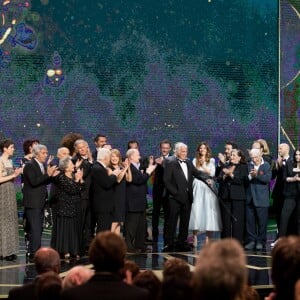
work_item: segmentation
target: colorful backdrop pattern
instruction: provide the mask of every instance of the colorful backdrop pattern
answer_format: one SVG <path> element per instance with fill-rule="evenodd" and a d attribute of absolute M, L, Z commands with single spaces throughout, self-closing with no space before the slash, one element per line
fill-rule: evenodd
<path fill-rule="evenodd" d="M 216 156 L 226 140 L 234 140 L 245 149 L 251 147 L 251 141 L 257 138 L 266 138 L 274 153 L 277 144 L 278 100 L 278 2 L 273 0 L 193 0 L 189 1 L 177 0 L 160 1 L 156 0 L 100 0 L 40 0 L 24 1 L 2 1 L 2 24 L 0 46 L 0 129 L 3 136 L 11 137 L 15 140 L 20 155 L 23 139 L 37 137 L 54 153 L 63 135 L 69 132 L 80 132 L 92 145 L 92 138 L 99 132 L 107 134 L 111 143 L 124 151 L 128 140 L 134 138 L 139 140 L 143 154 L 156 154 L 160 139 L 168 138 L 174 141 L 184 141 L 190 145 L 192 155 L 198 142 L 204 140 L 210 143 Z"/>

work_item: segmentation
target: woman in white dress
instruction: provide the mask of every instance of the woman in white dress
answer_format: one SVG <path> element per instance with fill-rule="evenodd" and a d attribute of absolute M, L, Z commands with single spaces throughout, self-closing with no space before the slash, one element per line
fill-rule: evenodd
<path fill-rule="evenodd" d="M 220 211 L 218 199 L 216 195 L 207 184 L 202 181 L 195 178 L 193 184 L 193 201 L 190 218 L 189 229 L 193 231 L 193 244 L 195 248 L 197 245 L 197 236 L 198 232 L 206 232 L 206 243 L 211 238 L 212 232 L 217 232 L 221 231 L 222 227 Z M 212 153 L 208 143 L 202 141 L 197 148 L 196 156 L 193 160 L 193 163 L 197 169 L 202 171 L 213 177 L 215 176 L 215 159 L 211 157 Z"/>

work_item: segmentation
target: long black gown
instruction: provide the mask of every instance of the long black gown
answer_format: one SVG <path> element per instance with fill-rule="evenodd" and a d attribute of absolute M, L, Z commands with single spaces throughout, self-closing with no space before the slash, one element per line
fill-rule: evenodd
<path fill-rule="evenodd" d="M 80 192 L 82 188 L 84 188 L 83 184 L 74 182 L 75 181 L 63 174 L 58 177 L 56 183 L 57 183 L 58 191 L 57 190 L 58 199 L 56 215 L 56 221 L 53 228 L 52 237 L 55 238 L 54 244 L 56 249 L 60 254 L 64 254 L 68 253 L 72 255 L 72 256 L 79 255 L 80 251 L 81 226 L 80 222 L 81 218 L 80 213 L 81 215 L 81 203 Z"/>

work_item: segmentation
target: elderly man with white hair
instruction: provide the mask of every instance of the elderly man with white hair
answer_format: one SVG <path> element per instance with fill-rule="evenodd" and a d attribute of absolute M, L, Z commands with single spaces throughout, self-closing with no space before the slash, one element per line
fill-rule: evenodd
<path fill-rule="evenodd" d="M 164 181 L 168 196 L 169 213 L 166 225 L 166 231 L 163 252 L 184 251 L 190 251 L 191 249 L 187 242 L 190 215 L 192 202 L 193 202 L 193 188 L 192 186 L 194 177 L 200 180 L 209 182 L 209 176 L 205 173 L 199 170 L 198 171 L 191 161 L 187 159 L 188 149 L 187 145 L 181 142 L 175 143 L 175 155 L 165 160 Z M 178 239 L 175 241 L 177 223 L 180 218 L 179 229 Z"/>
<path fill-rule="evenodd" d="M 91 192 L 90 194 L 92 198 L 92 211 L 95 217 L 97 224 L 97 232 L 101 231 L 110 230 L 113 219 L 113 214 L 114 204 L 112 200 L 113 198 L 113 190 L 114 186 L 117 182 L 117 177 L 121 170 L 116 170 L 112 171 L 108 166 L 110 162 L 111 153 L 109 149 L 103 148 L 99 148 L 97 155 L 97 160 L 94 164 L 92 168 L 91 175 Z"/>
<path fill-rule="evenodd" d="M 245 246 L 245 250 L 253 250 L 255 249 L 259 251 L 264 249 L 265 247 L 267 231 L 268 214 L 269 200 L 269 183 L 270 183 L 272 174 L 270 165 L 263 160 L 261 151 L 258 149 L 251 149 L 249 153 L 250 155 L 251 161 L 248 165 L 248 173 L 249 185 L 246 194 L 246 221 L 247 243 Z"/>

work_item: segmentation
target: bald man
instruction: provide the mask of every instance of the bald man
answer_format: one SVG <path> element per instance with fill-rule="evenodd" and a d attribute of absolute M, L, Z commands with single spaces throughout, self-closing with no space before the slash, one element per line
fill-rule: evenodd
<path fill-rule="evenodd" d="M 26 284 L 20 287 L 16 287 L 9 291 L 8 299 L 17 300 L 30 299 L 34 300 L 38 298 L 37 297 L 35 291 L 37 280 L 40 275 L 50 271 L 52 271 L 59 274 L 60 270 L 60 259 L 59 255 L 57 251 L 49 247 L 43 247 L 36 251 L 34 258 L 34 262 L 36 270 L 38 275 L 32 283 Z"/>

